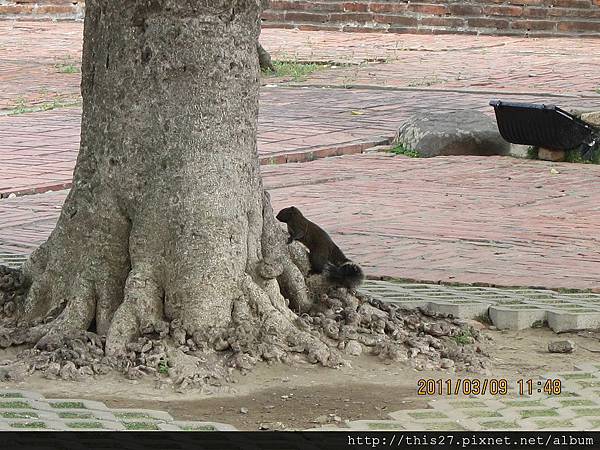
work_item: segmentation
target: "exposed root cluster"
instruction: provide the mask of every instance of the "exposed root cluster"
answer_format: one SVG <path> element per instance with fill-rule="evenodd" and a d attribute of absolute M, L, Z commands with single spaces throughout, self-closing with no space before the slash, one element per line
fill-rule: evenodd
<path fill-rule="evenodd" d="M 349 356 L 356 356 L 363 353 L 375 355 L 386 361 L 404 361 L 418 370 L 429 369 L 453 369 L 478 373 L 485 372 L 489 359 L 484 347 L 486 338 L 465 321 L 432 313 L 422 310 L 411 310 L 399 308 L 395 305 L 379 301 L 359 293 L 353 295 L 342 289 L 329 289 L 329 293 L 321 293 L 320 298 L 309 315 L 301 316 L 308 328 L 317 331 L 330 346 L 334 346 Z"/>
<path fill-rule="evenodd" d="M 299 359 L 334 367 L 346 364 L 354 357 L 363 354 L 374 355 L 387 362 L 400 362 L 419 370 L 434 369 L 463 370 L 478 373 L 486 371 L 488 357 L 483 348 L 486 339 L 464 321 L 419 310 L 408 310 L 342 289 L 327 288 L 320 276 L 310 276 L 307 280 L 313 308 L 298 316 L 284 305 L 273 304 L 269 296 L 258 290 L 246 294 L 250 301 L 243 297 L 234 306 L 231 327 L 188 336 L 177 321 L 166 324 L 163 330 L 149 329 L 145 334 L 127 345 L 125 356 L 120 358 L 105 356 L 105 337 L 89 332 L 76 332 L 46 340 L 43 345 L 23 350 L 14 361 L 0 362 L 0 379 L 19 379 L 37 370 L 47 377 L 74 380 L 104 374 L 112 369 L 121 371 L 128 379 L 135 379 L 150 375 L 180 388 L 199 387 L 208 391 L 230 384 L 233 370 L 248 371 L 258 362 L 292 362 Z M 23 298 L 26 292 L 21 274 L 16 270 L 2 268 L 0 295 L 4 306 Z"/>

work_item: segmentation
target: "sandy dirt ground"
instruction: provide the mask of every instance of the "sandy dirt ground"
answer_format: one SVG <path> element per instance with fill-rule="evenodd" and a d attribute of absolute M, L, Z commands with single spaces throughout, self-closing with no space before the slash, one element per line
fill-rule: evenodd
<path fill-rule="evenodd" d="M 283 365 L 260 365 L 248 375 L 236 375 L 238 381 L 220 393 L 178 393 L 169 385 L 148 377 L 140 381 L 129 381 L 118 375 L 109 375 L 84 382 L 51 381 L 34 374 L 22 383 L 1 383 L 0 387 L 13 387 L 37 391 L 49 398 L 80 398 L 103 401 L 111 408 L 141 408 L 165 410 L 178 420 L 209 420 L 228 423 L 242 430 L 258 430 L 261 426 L 273 429 L 305 429 L 339 421 L 366 419 L 386 419 L 388 412 L 404 409 L 424 408 L 431 398 L 417 396 L 417 381 L 422 378 L 475 378 L 473 374 L 466 373 L 417 371 L 402 364 L 381 362 L 378 358 L 365 355 L 351 360 L 351 367 L 329 369 L 309 364 Z M 567 333 L 559 336 L 547 329 L 531 329 L 517 332 L 484 331 L 493 340 L 487 345 L 491 358 L 491 369 L 488 377 L 513 380 L 535 378 L 543 374 L 574 370 L 576 364 L 600 359 L 600 333 Z M 573 354 L 551 354 L 547 352 L 547 342 L 557 339 L 572 339 L 578 346 Z M 9 358 L 10 354 L 6 350 L 0 359 Z"/>

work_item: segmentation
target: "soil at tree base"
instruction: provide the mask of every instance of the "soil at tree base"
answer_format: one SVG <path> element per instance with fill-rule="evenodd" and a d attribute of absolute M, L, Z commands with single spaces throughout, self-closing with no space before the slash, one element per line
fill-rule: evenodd
<path fill-rule="evenodd" d="M 50 381 L 37 373 L 20 382 L 0 382 L 0 389 L 9 388 L 25 389 L 40 392 L 48 398 L 82 398 L 104 402 L 111 408 L 147 408 L 167 411 L 177 420 L 208 420 L 229 423 L 242 430 L 257 430 L 261 424 L 270 424 L 275 428 L 278 421 L 287 429 L 305 429 L 320 426 L 322 419 L 334 424 L 334 415 L 343 420 L 386 419 L 389 411 L 422 408 L 430 401 L 449 397 L 424 397 L 416 395 L 417 381 L 421 378 L 440 379 L 474 377 L 474 375 L 448 370 L 438 371 L 418 371 L 404 364 L 390 364 L 369 356 L 364 355 L 351 360 L 351 367 L 332 369 L 310 364 L 260 364 L 245 377 L 238 373 L 228 391 L 210 394 L 194 392 L 178 393 L 171 388 L 148 377 L 140 380 L 128 380 L 119 374 L 110 374 L 82 382 L 58 380 Z M 576 364 L 586 363 L 598 356 L 589 350 L 600 350 L 599 333 L 567 333 L 559 337 L 548 328 L 504 332 L 487 330 L 482 331 L 493 339 L 494 349 L 491 358 L 490 377 L 512 380 L 533 378 L 537 379 L 540 375 L 574 370 Z M 558 338 L 574 340 L 578 349 L 572 354 L 548 354 L 547 343 Z M 0 361 L 14 358 L 19 348 L 0 349 Z M 247 415 L 241 412 L 241 408 L 247 409 Z"/>

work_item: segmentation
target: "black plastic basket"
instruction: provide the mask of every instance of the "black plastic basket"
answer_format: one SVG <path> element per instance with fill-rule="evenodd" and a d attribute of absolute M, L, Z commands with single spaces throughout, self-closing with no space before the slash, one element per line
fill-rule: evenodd
<path fill-rule="evenodd" d="M 503 138 L 510 143 L 528 145 L 556 150 L 568 150 L 580 148 L 585 157 L 596 146 L 600 131 L 557 106 L 551 105 L 504 102 L 499 100 L 491 100 L 490 105 L 494 107 L 499 131 Z"/>

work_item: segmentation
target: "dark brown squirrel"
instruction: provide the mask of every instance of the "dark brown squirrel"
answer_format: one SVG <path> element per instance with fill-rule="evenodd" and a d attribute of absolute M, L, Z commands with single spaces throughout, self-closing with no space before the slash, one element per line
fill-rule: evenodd
<path fill-rule="evenodd" d="M 288 244 L 295 240 L 299 241 L 309 249 L 309 259 L 312 273 L 323 274 L 330 283 L 352 289 L 358 287 L 364 279 L 364 275 L 360 266 L 348 259 L 325 231 L 317 225 L 304 217 L 298 208 L 292 206 L 280 210 L 276 217 L 281 222 L 286 223 L 289 234 Z"/>

